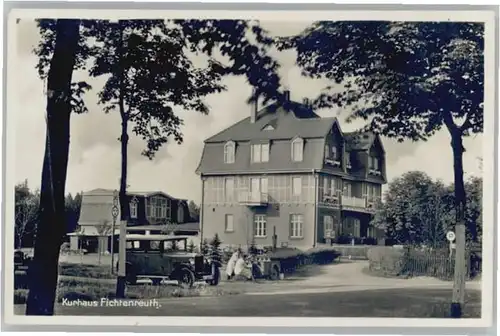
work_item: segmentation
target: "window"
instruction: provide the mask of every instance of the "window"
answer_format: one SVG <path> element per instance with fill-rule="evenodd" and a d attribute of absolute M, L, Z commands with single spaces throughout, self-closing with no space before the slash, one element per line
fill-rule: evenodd
<path fill-rule="evenodd" d="M 137 217 L 137 202 L 130 202 L 130 216 L 132 219 L 136 219 Z"/>
<path fill-rule="evenodd" d="M 367 237 L 372 238 L 376 238 L 375 229 L 374 227 L 370 226 L 367 229 Z"/>
<path fill-rule="evenodd" d="M 225 232 L 233 232 L 234 230 L 234 218 L 232 214 L 226 214 L 225 217 Z"/>
<path fill-rule="evenodd" d="M 347 168 L 351 168 L 352 166 L 351 157 L 351 153 L 347 152 L 346 153 L 346 164 Z"/>
<path fill-rule="evenodd" d="M 291 220 L 290 225 L 291 223 L 290 231 L 291 229 L 290 234 L 291 238 L 302 238 L 303 236 L 303 226 L 304 218 L 302 214 L 292 214 L 291 216 Z"/>
<path fill-rule="evenodd" d="M 268 162 L 269 160 L 269 144 L 262 144 L 261 147 L 261 156 L 262 162 Z"/>
<path fill-rule="evenodd" d="M 329 231 L 333 231 L 334 227 L 333 221 L 333 217 L 329 215 L 325 215 L 323 218 L 324 224 L 324 228 L 325 234 Z"/>
<path fill-rule="evenodd" d="M 292 182 L 292 192 L 293 196 L 299 196 L 301 195 L 302 187 L 302 181 L 300 177 L 293 177 Z"/>
<path fill-rule="evenodd" d="M 264 127 L 263 130 L 267 131 L 274 130 L 274 127 L 272 125 L 268 125 Z"/>
<path fill-rule="evenodd" d="M 147 204 L 146 211 L 148 217 L 155 218 L 166 218 L 170 217 L 169 209 L 167 201 L 167 199 L 163 197 L 152 197 L 148 200 Z"/>
<path fill-rule="evenodd" d="M 333 160 L 337 160 L 338 156 L 338 151 L 336 146 L 332 146 L 331 148 L 331 152 L 332 156 L 331 154 Z"/>
<path fill-rule="evenodd" d="M 292 143 L 292 154 L 291 152 L 292 157 L 292 161 L 299 162 L 301 162 L 303 159 L 303 146 L 304 144 L 302 139 L 300 138 L 296 138 Z"/>
<path fill-rule="evenodd" d="M 251 146 L 251 159 L 253 163 L 266 162 L 270 161 L 269 160 L 269 144 L 255 144 Z"/>
<path fill-rule="evenodd" d="M 343 185 L 343 193 L 344 195 L 349 197 L 352 196 L 352 184 L 349 182 L 344 182 Z"/>
<path fill-rule="evenodd" d="M 235 143 L 231 141 L 229 142 L 227 142 L 224 146 L 224 162 L 228 164 L 234 163 L 235 161 Z"/>
<path fill-rule="evenodd" d="M 268 193 L 268 179 L 266 178 L 261 178 L 260 181 L 260 187 L 261 193 L 266 194 Z"/>
<path fill-rule="evenodd" d="M 370 169 L 375 170 L 380 170 L 378 157 L 370 156 Z"/>
<path fill-rule="evenodd" d="M 224 191 L 225 201 L 233 201 L 234 199 L 234 179 L 232 178 L 226 178 L 225 181 L 225 186 Z"/>
<path fill-rule="evenodd" d="M 254 218 L 255 233 L 255 237 L 266 237 L 267 233 L 267 227 L 266 216 L 264 215 L 255 215 Z"/>
<path fill-rule="evenodd" d="M 330 148 L 328 144 L 326 144 L 325 147 L 325 158 L 328 159 L 330 158 Z"/>
<path fill-rule="evenodd" d="M 179 223 L 183 223 L 185 222 L 184 213 L 184 209 L 182 205 L 180 204 L 178 205 L 177 216 L 177 222 Z"/>

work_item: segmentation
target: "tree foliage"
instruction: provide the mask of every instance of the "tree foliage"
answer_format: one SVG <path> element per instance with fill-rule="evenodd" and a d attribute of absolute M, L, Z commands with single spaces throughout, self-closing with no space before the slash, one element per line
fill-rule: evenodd
<path fill-rule="evenodd" d="M 445 126 L 450 133 L 454 160 L 453 166 L 455 178 L 455 200 L 457 211 L 457 222 L 463 223 L 466 198 L 463 175 L 463 136 L 483 132 L 484 66 L 484 25 L 480 23 L 458 22 L 324 21 L 317 22 L 296 37 L 280 39 L 280 49 L 294 48 L 297 52 L 297 62 L 302 68 L 304 75 L 315 78 L 325 78 L 331 80 L 331 84 L 326 87 L 314 103 L 320 107 L 352 107 L 352 112 L 346 120 L 363 119 L 367 121 L 366 128 L 401 141 L 408 139 L 415 141 L 427 139 Z M 473 228 L 469 228 L 474 236 Z"/>
<path fill-rule="evenodd" d="M 191 220 L 195 221 L 199 221 L 200 219 L 200 208 L 195 202 L 191 200 L 188 204 L 188 207 Z"/>
<path fill-rule="evenodd" d="M 21 248 L 25 246 L 33 246 L 34 234 L 36 230 L 39 214 L 40 198 L 40 194 L 39 190 L 30 190 L 26 179 L 26 181 L 15 186 L 15 243 L 17 248 Z"/>
<path fill-rule="evenodd" d="M 40 190 L 30 188 L 26 179 L 23 183 L 18 183 L 15 187 L 15 227 L 16 245 L 18 248 L 25 247 L 33 247 L 37 225 L 38 225 L 40 212 Z M 66 232 L 72 232 L 76 229 L 80 212 L 81 200 L 81 194 L 77 193 L 74 197 L 68 193 L 66 197 Z"/>
<path fill-rule="evenodd" d="M 455 223 L 454 191 L 453 184 L 448 186 L 439 181 L 434 181 L 425 173 L 418 171 L 411 171 L 394 180 L 389 184 L 389 188 L 385 195 L 385 201 L 377 211 L 371 223 L 376 227 L 385 230 L 388 238 L 396 244 L 424 244 L 432 246 L 440 246 L 447 243 L 445 236 L 447 231 L 454 229 Z M 477 232 L 481 233 L 482 221 L 482 178 L 474 177 L 466 182 L 467 198 L 466 220 L 469 226 L 475 226 Z M 473 238 L 469 235 L 469 241 Z"/>
<path fill-rule="evenodd" d="M 278 63 L 268 55 L 272 40 L 257 22 L 238 20 L 121 20 L 117 23 L 106 20 L 82 20 L 75 70 L 85 70 L 93 77 L 106 77 L 106 83 L 99 93 L 99 102 L 107 113 L 118 109 L 120 91 L 124 98 L 125 110 L 120 112 L 125 113 L 134 133 L 145 141 L 146 147 L 142 154 L 152 159 L 156 151 L 171 138 L 178 143 L 182 142 L 183 111 L 195 111 L 205 114 L 209 113 L 209 107 L 202 98 L 227 89 L 222 82 L 223 77 L 229 75 L 245 76 L 249 84 L 258 89 L 250 101 L 258 96 L 266 99 L 283 99 L 279 91 Z M 55 20 L 38 20 L 42 38 L 36 52 L 39 57 L 38 69 L 41 77 L 45 77 L 53 49 Z M 92 88 L 85 82 L 73 83 L 74 111 L 79 113 L 87 111 L 82 96 Z"/>
<path fill-rule="evenodd" d="M 464 135 L 481 132 L 483 128 L 484 44 L 484 26 L 479 23 L 438 22 L 338 21 L 325 21 L 316 23 L 301 34 L 290 39 L 282 40 L 281 49 L 296 48 L 298 53 L 297 61 L 306 76 L 331 79 L 333 83 L 324 89 L 316 102 L 320 107 L 352 106 L 353 113 L 349 118 L 371 119 L 369 127 L 387 136 L 399 139 L 425 140 L 443 126 L 452 127 L 448 120 L 466 119 L 461 125 L 456 125 Z M 342 84 L 345 89 L 340 92 L 332 92 L 336 84 Z"/>

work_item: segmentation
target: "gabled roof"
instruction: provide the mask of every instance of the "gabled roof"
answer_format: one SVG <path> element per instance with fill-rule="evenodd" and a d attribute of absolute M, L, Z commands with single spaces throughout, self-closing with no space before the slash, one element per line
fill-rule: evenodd
<path fill-rule="evenodd" d="M 288 109 L 272 104 L 262 109 L 257 113 L 258 117 L 255 123 L 250 123 L 250 116 L 225 129 L 217 134 L 205 140 L 205 143 L 213 143 L 231 141 L 270 140 L 280 140 L 291 139 L 296 136 L 306 139 L 309 138 L 321 138 L 327 135 L 333 124 L 337 119 L 333 117 L 329 118 L 321 118 L 309 108 L 300 103 L 290 102 Z M 272 125 L 275 130 L 263 130 L 268 125 Z"/>

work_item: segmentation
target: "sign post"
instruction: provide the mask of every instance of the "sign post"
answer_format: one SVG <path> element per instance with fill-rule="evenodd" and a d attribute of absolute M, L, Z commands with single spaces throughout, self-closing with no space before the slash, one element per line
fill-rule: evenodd
<path fill-rule="evenodd" d="M 454 232 L 452 231 L 448 231 L 446 235 L 446 238 L 449 242 L 449 247 L 450 253 L 449 257 L 451 261 L 452 258 L 453 252 L 454 247 L 455 249 L 455 245 L 453 242 L 455 241 L 456 237 Z"/>
<path fill-rule="evenodd" d="M 112 223 L 111 244 L 111 274 L 116 274 L 115 269 L 114 254 L 115 256 L 115 233 L 116 221 L 119 214 L 118 201 L 118 193 L 116 189 L 113 194 L 112 219 L 113 217 Z"/>

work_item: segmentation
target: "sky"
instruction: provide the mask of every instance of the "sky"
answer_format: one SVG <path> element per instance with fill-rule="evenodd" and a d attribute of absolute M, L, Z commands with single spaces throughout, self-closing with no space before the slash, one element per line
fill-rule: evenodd
<path fill-rule="evenodd" d="M 251 92 L 251 87 L 241 77 L 228 77 L 224 81 L 228 91 L 206 97 L 206 101 L 210 107 L 210 115 L 204 115 L 191 111 L 182 111 L 184 141 L 182 145 L 171 142 L 162 147 L 153 161 L 140 155 L 146 144 L 140 139 L 131 134 L 129 145 L 128 182 L 130 191 L 163 191 L 176 197 L 201 201 L 201 179 L 195 172 L 200 159 L 205 139 L 249 115 L 250 107 L 245 103 Z M 117 113 L 104 114 L 102 107 L 97 104 L 97 93 L 104 83 L 104 79 L 89 79 L 85 73 L 76 73 L 73 80 L 87 80 L 94 89 L 85 95 L 85 101 L 90 113 L 71 116 L 71 130 L 70 149 L 66 190 L 72 194 L 97 188 L 118 189 L 120 173 L 120 119 Z M 44 95 L 44 82 L 39 79 L 35 66 L 38 58 L 31 51 L 40 39 L 36 25 L 33 21 L 21 20 L 17 26 L 16 79 L 13 110 L 8 113 L 15 113 L 16 182 L 27 180 L 31 188 L 39 188 L 45 141 L 45 115 L 46 99 Z M 386 151 L 387 171 L 389 181 L 410 170 L 421 170 L 435 179 L 440 179 L 448 183 L 453 181 L 453 165 L 449 134 L 444 128 L 426 142 L 410 142 L 398 143 L 390 139 L 384 139 L 383 143 Z M 325 85 L 323 81 L 304 78 L 295 64 L 295 54 L 291 51 L 273 53 L 281 66 L 282 84 L 290 90 L 292 99 L 300 101 L 304 98 L 314 98 Z M 482 135 L 465 138 L 464 168 L 466 175 L 481 175 L 478 157 L 482 157 Z M 308 25 L 303 22 L 265 22 L 261 24 L 272 34 L 282 36 L 299 33 Z M 338 116 L 343 131 L 352 131 L 362 126 L 360 122 L 348 124 L 344 121 L 345 111 L 333 110 L 322 110 L 317 112 L 322 116 Z"/>

